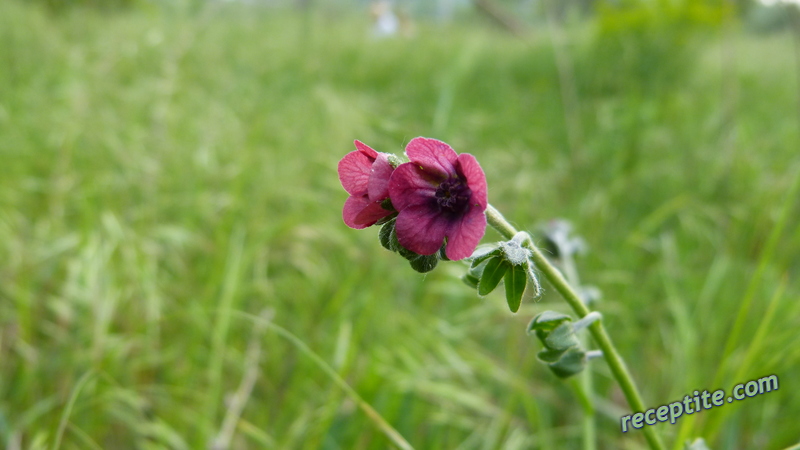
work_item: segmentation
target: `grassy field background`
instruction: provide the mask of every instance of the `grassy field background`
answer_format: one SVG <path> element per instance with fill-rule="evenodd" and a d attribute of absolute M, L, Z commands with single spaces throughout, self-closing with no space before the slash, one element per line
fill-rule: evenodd
<path fill-rule="evenodd" d="M 451 261 L 424 277 L 377 244 L 377 230 L 351 231 L 341 221 L 341 208 L 346 196 L 337 179 L 336 164 L 358 138 L 380 151 L 399 153 L 414 136 L 436 137 L 478 157 L 488 177 L 490 201 L 518 227 L 529 230 L 554 217 L 570 219 L 591 250 L 579 263 L 581 277 L 605 294 L 598 308 L 650 407 L 678 401 L 694 390 L 730 389 L 738 383 L 777 373 L 781 390 L 656 426 L 670 446 L 701 435 L 714 449 L 779 449 L 797 443 L 800 412 L 800 194 L 800 95 L 792 34 L 751 35 L 735 19 L 693 37 L 683 53 L 670 48 L 669 30 L 615 47 L 596 37 L 590 24 L 555 29 L 541 23 L 526 40 L 510 37 L 478 21 L 449 26 L 419 21 L 413 38 L 371 39 L 367 16 L 330 9 L 308 12 L 213 5 L 195 10 L 146 8 L 104 14 L 79 8 L 54 14 L 35 3 L 1 0 L 0 17 L 0 448 L 205 448 L 220 437 L 234 448 L 372 449 L 389 447 L 388 439 L 335 380 L 335 373 L 417 448 L 581 448 L 581 408 L 571 385 L 557 379 L 534 357 L 541 345 L 523 332 L 530 317 L 546 309 L 567 311 L 553 290 L 511 315 L 499 290 L 483 300 L 459 280 L 465 265 Z M 631 413 L 602 360 L 594 363 L 599 448 L 644 448 L 641 432 L 619 433 L 619 417 Z"/>

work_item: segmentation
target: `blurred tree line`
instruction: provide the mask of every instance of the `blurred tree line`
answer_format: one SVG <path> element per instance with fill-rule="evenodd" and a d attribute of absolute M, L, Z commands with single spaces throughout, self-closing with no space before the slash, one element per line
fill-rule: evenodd
<path fill-rule="evenodd" d="M 58 12 L 71 8 L 78 7 L 84 7 L 103 10 L 114 11 L 134 6 L 139 0 L 31 0 L 33 1 L 41 3 L 51 11 Z"/>
<path fill-rule="evenodd" d="M 584 31 L 572 43 L 577 86 L 579 90 L 597 95 L 613 94 L 622 90 L 646 93 L 667 89 L 684 79 L 696 56 L 699 41 L 711 36 L 725 24 L 742 24 L 757 32 L 772 32 L 800 23 L 800 10 L 797 5 L 771 0 L 775 5 L 768 6 L 760 0 L 414 0 L 392 0 L 392 5 L 418 20 L 459 21 L 474 16 L 483 16 L 518 36 L 525 38 L 528 30 L 545 30 L 548 22 L 554 21 L 568 28 L 578 28 Z M 134 8 L 176 8 L 192 11 L 202 9 L 203 5 L 228 3 L 268 7 L 285 7 L 310 11 L 349 10 L 365 12 L 374 0 L 26 0 L 39 3 L 54 12 L 83 8 L 113 12 Z"/>
<path fill-rule="evenodd" d="M 517 14 L 522 13 L 526 15 L 540 15 L 545 8 L 553 8 L 560 17 L 570 12 L 579 12 L 584 15 L 592 15 L 600 8 L 663 7 L 677 8 L 686 7 L 700 9 L 715 6 L 725 8 L 731 8 L 741 14 L 747 14 L 754 9 L 767 7 L 759 0 L 706 0 L 686 1 L 682 0 L 672 1 L 650 0 L 487 0 L 488 2 Z M 195 5 L 209 2 L 236 3 L 281 6 L 295 6 L 301 8 L 335 5 L 341 7 L 360 8 L 372 2 L 372 0 L 27 0 L 40 3 L 53 10 L 60 10 L 71 7 L 85 7 L 106 10 L 113 10 L 149 4 L 161 4 L 190 3 Z M 396 6 L 421 13 L 436 14 L 444 10 L 453 10 L 473 6 L 478 2 L 471 0 L 395 0 L 391 2 Z M 785 9 L 787 5 L 777 0 L 776 10 Z"/>
<path fill-rule="evenodd" d="M 784 0 L 390 0 L 395 7 L 418 18 L 450 21 L 459 19 L 461 13 L 472 11 L 480 13 L 491 11 L 499 17 L 513 17 L 523 22 L 543 23 L 549 13 L 560 20 L 599 20 L 605 34 L 620 33 L 629 27 L 633 33 L 643 37 L 645 27 L 662 28 L 667 25 L 695 29 L 710 25 L 715 27 L 721 19 L 735 17 L 741 20 L 750 29 L 757 32 L 772 32 L 790 27 L 800 11 L 799 3 L 788 3 Z M 114 12 L 137 7 L 163 7 L 196 10 L 209 3 L 234 3 L 261 6 L 293 7 L 297 9 L 329 8 L 362 10 L 375 0 L 23 0 L 34 3 L 39 3 L 52 12 L 61 12 L 76 8 L 88 8 L 101 11 Z"/>

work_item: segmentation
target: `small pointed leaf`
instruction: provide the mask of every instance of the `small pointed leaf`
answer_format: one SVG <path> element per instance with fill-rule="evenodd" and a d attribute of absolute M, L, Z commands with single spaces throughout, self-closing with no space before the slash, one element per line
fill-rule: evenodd
<path fill-rule="evenodd" d="M 572 319 L 568 315 L 552 311 L 544 311 L 533 318 L 527 329 L 528 333 L 538 330 L 550 331 L 565 321 L 571 321 Z"/>
<path fill-rule="evenodd" d="M 509 307 L 512 312 L 517 312 L 519 309 L 523 294 L 524 293 L 527 281 L 527 276 L 525 268 L 520 265 L 513 265 L 506 273 L 504 277 L 505 290 L 507 302 Z"/>
<path fill-rule="evenodd" d="M 568 351 L 556 362 L 549 365 L 554 374 L 560 378 L 567 378 L 580 372 L 585 368 L 587 361 L 584 352 L 578 349 L 573 348 Z"/>
<path fill-rule="evenodd" d="M 490 249 L 478 255 L 473 258 L 471 263 L 471 267 L 474 268 L 478 266 L 490 258 L 501 255 L 502 251 L 498 246 L 498 248 Z"/>
<path fill-rule="evenodd" d="M 480 278 L 479 278 L 475 276 L 470 273 L 466 273 L 462 278 L 462 281 L 469 286 L 473 288 L 477 289 Z"/>
<path fill-rule="evenodd" d="M 568 323 L 563 323 L 555 328 L 547 337 L 544 342 L 547 348 L 559 350 L 565 350 L 578 345 L 578 341 L 573 332 L 572 324 Z"/>
<path fill-rule="evenodd" d="M 538 359 L 543 362 L 548 363 L 554 363 L 558 361 L 565 352 L 564 350 L 542 349 L 537 355 Z"/>
<path fill-rule="evenodd" d="M 495 289 L 503 277 L 510 266 L 503 258 L 498 256 L 492 258 L 488 261 L 478 284 L 478 293 L 481 297 L 487 295 Z"/>
<path fill-rule="evenodd" d="M 476 267 L 469 268 L 466 274 L 461 278 L 465 283 L 470 286 L 477 289 L 479 282 L 485 268 L 486 264 L 483 264 Z"/>

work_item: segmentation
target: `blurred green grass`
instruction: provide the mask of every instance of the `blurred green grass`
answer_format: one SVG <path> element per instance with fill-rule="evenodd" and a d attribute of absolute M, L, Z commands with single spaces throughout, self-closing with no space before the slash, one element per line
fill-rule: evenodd
<path fill-rule="evenodd" d="M 255 316 L 266 310 L 274 323 L 297 335 L 408 440 L 419 448 L 578 448 L 580 409 L 574 393 L 534 359 L 539 345 L 523 333 L 526 322 L 540 310 L 565 308 L 554 295 L 510 315 L 500 294 L 481 299 L 460 282 L 461 264 L 449 263 L 422 277 L 378 245 L 375 232 L 349 230 L 340 220 L 343 193 L 334 166 L 358 138 L 380 151 L 397 152 L 415 135 L 434 136 L 478 157 L 488 175 L 490 200 L 519 227 L 528 229 L 555 216 L 569 218 L 592 250 L 580 263 L 583 281 L 599 286 L 606 298 L 598 307 L 650 406 L 672 402 L 697 389 L 714 390 L 770 374 L 778 374 L 782 390 L 683 418 L 678 426 L 658 425 L 667 442 L 702 435 L 716 448 L 778 448 L 796 442 L 798 363 L 800 206 L 790 190 L 800 171 L 796 73 L 791 35 L 749 36 L 732 24 L 695 41 L 695 57 L 660 78 L 658 58 L 644 71 L 618 72 L 616 62 L 594 44 L 585 29 L 567 29 L 568 46 L 555 49 L 545 26 L 525 42 L 473 26 L 419 24 L 415 38 L 371 40 L 366 16 L 216 7 L 191 14 L 153 8 L 108 15 L 76 8 L 54 16 L 34 4 L 0 1 L 0 405 L 0 441 L 8 448 L 200 448 L 218 435 L 231 397 L 246 372 Z M 234 448 L 386 448 L 388 441 L 324 371 L 286 339 L 268 329 L 260 339 L 259 372 L 232 441 Z M 618 417 L 630 413 L 603 364 L 596 364 L 600 448 L 642 448 L 643 437 L 619 432 Z M 565 81 L 556 64 L 557 51 L 568 58 L 575 76 Z M 563 108 L 561 82 L 574 90 L 577 112 Z M 729 344 L 730 334 L 739 315 L 747 319 Z"/>

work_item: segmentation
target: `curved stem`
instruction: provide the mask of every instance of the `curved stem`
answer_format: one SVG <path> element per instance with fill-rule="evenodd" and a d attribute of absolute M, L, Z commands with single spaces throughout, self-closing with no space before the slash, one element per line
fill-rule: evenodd
<path fill-rule="evenodd" d="M 594 339 L 602 351 L 607 363 L 625 396 L 627 401 L 633 412 L 645 412 L 644 404 L 631 375 L 624 362 L 612 342 L 601 321 L 597 321 L 588 327 Z M 532 253 L 532 259 L 538 268 L 572 308 L 579 318 L 584 317 L 591 312 L 576 292 L 572 288 L 558 269 L 552 264 L 529 238 L 524 244 Z M 491 205 L 487 205 L 486 214 L 488 223 L 507 239 L 511 239 L 518 231 Z M 662 450 L 664 446 L 659 437 L 651 427 L 645 427 L 643 431 L 651 449 Z"/>

